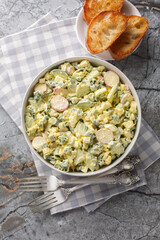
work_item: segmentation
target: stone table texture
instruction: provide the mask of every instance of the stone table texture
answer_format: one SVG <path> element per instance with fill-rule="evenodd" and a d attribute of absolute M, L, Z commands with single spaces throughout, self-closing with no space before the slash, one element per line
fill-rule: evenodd
<path fill-rule="evenodd" d="M 75 240 L 79 239 L 100 240 L 155 240 L 160 239 L 160 161 L 158 161 L 146 171 L 146 176 L 148 185 L 112 198 L 104 204 L 92 214 L 88 214 L 83 208 L 51 216 L 48 211 L 40 214 L 32 214 L 26 203 L 39 194 L 31 193 L 24 194 L 16 192 L 17 186 L 15 181 L 18 177 L 27 176 L 31 176 L 36 174 L 36 170 L 28 147 L 21 132 L 7 114 L 1 106 L 0 111 L 0 240 L 28 240 L 32 239 L 39 240 Z M 149 20 L 150 26 L 139 48 L 129 57 L 119 62 L 113 63 L 125 73 L 132 81 L 137 90 L 141 102 L 143 116 L 160 138 L 160 12 L 141 8 L 140 13 Z M 75 16 L 77 15 L 84 1 L 76 0 L 0 0 L 0 37 L 23 30 L 45 14 L 52 11 L 57 20 Z"/>

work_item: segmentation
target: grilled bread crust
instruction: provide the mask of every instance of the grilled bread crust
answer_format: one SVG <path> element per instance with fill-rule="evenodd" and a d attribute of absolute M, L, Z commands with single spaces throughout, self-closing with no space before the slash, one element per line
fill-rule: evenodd
<path fill-rule="evenodd" d="M 94 17 L 98 14 L 103 11 L 113 10 L 114 11 L 120 11 L 123 5 L 124 1 L 125 0 L 85 0 L 83 7 L 83 16 L 88 26 L 89 24 Z"/>
<path fill-rule="evenodd" d="M 103 11 L 94 17 L 90 23 L 88 28 L 86 40 L 86 45 L 88 49 L 92 54 L 96 54 L 108 49 L 113 43 L 125 30 L 127 26 L 127 17 L 119 12 L 113 11 Z"/>
<path fill-rule="evenodd" d="M 148 20 L 144 17 L 142 17 L 131 15 L 132 16 L 128 16 L 127 28 L 126 29 L 120 36 L 111 46 L 109 50 L 110 53 L 114 59 L 119 61 L 120 60 L 130 55 L 136 47 L 146 32 L 149 26 Z"/>

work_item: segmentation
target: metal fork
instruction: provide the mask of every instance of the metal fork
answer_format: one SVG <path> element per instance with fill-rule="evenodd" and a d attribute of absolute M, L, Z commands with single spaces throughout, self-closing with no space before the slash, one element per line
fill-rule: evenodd
<path fill-rule="evenodd" d="M 46 193 L 39 197 L 34 200 L 28 204 L 31 208 L 33 212 L 41 212 L 45 210 L 50 209 L 66 201 L 68 198 L 70 194 L 77 190 L 85 187 L 89 185 L 90 184 L 86 184 L 82 185 L 78 185 L 74 187 L 70 188 L 61 188 L 53 192 Z M 110 180 L 110 183 L 115 184 L 119 183 L 120 184 L 127 186 L 129 186 L 139 181 L 140 179 L 138 176 L 134 175 L 133 175 L 129 172 L 123 172 L 117 175 L 108 176 L 107 180 L 107 184 Z M 105 179 L 100 179 L 96 179 L 96 184 L 100 183 L 100 182 L 105 184 L 106 183 Z"/>
<path fill-rule="evenodd" d="M 19 179 L 19 188 L 18 190 L 23 192 L 23 191 L 27 192 L 32 191 L 42 191 L 46 192 L 50 191 L 54 191 L 60 187 L 62 187 L 66 185 L 86 184 L 92 184 L 97 182 L 97 179 L 99 179 L 99 183 L 106 181 L 106 183 L 110 184 L 110 179 L 109 182 L 107 176 L 109 175 L 118 173 L 124 171 L 130 171 L 134 169 L 134 165 L 138 163 L 140 159 L 139 158 L 134 156 L 135 157 L 127 157 L 122 163 L 110 170 L 108 172 L 95 177 L 86 178 L 80 179 L 81 178 L 66 180 L 61 180 L 56 177 L 52 175 L 48 176 L 38 176 L 26 178 L 23 178 Z M 103 180 L 100 180 L 101 177 L 103 177 Z"/>

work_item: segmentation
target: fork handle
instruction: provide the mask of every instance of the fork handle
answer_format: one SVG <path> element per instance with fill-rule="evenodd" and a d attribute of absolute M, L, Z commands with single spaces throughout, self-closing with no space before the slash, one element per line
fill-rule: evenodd
<path fill-rule="evenodd" d="M 80 185 L 70 188 L 69 187 L 69 192 L 72 192 L 87 186 L 93 184 L 97 184 L 101 183 L 106 184 L 120 184 L 125 186 L 129 186 L 139 181 L 141 179 L 138 176 L 134 175 L 129 172 L 123 172 L 117 175 L 108 176 L 104 178 L 95 179 L 89 180 L 88 179 L 87 184 Z M 87 183 L 86 182 L 85 180 L 85 183 L 83 179 L 82 178 L 81 183 L 78 181 L 77 183 L 76 181 L 73 183 L 78 184 Z"/>
<path fill-rule="evenodd" d="M 112 184 L 116 183 L 116 177 L 113 175 L 109 175 L 111 176 L 107 176 L 96 178 L 98 179 L 94 178 L 86 179 L 82 179 L 71 181 L 69 180 L 61 181 L 61 186 L 64 185 L 70 184 L 71 185 L 79 185 L 83 184 L 87 185 L 91 184 L 102 183 Z"/>

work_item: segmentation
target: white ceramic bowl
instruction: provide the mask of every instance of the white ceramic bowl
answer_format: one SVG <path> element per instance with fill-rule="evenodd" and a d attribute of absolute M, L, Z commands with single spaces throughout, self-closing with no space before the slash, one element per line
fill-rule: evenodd
<path fill-rule="evenodd" d="M 109 170 L 114 167 L 122 161 L 128 154 L 130 152 L 136 141 L 140 130 L 141 120 L 141 109 L 139 99 L 135 89 L 129 79 L 117 68 L 111 64 L 105 61 L 96 58 L 90 57 L 71 57 L 73 58 L 69 58 L 58 61 L 47 67 L 40 73 L 38 75 L 33 81 L 31 85 L 29 87 L 25 95 L 23 103 L 22 112 L 22 127 L 25 138 L 31 150 L 37 157 L 37 158 L 49 167 L 54 170 L 63 174 L 64 174 L 77 177 L 83 177 L 92 176 L 98 174 L 100 174 Z M 120 77 L 121 81 L 122 82 L 128 85 L 137 104 L 138 108 L 138 120 L 134 137 L 131 142 L 125 150 L 125 152 L 117 159 L 110 165 L 99 169 L 99 170 L 92 172 L 85 173 L 79 172 L 65 172 L 55 168 L 55 167 L 42 158 L 33 148 L 29 139 L 26 133 L 25 123 L 24 118 L 25 113 L 25 109 L 27 105 L 28 98 L 32 95 L 34 86 L 43 75 L 47 72 L 57 67 L 64 62 L 68 61 L 69 62 L 80 61 L 84 59 L 86 59 L 90 61 L 94 66 L 98 66 L 101 65 L 105 66 L 107 70 L 112 70 L 116 72 Z"/>
<path fill-rule="evenodd" d="M 83 48 L 87 51 L 88 51 L 86 47 L 86 38 L 88 27 L 86 23 L 83 18 L 83 8 L 82 8 L 79 13 L 76 20 L 76 34 L 79 41 Z M 141 16 L 140 12 L 138 10 L 133 4 L 126 0 L 125 0 L 121 11 L 123 13 L 127 16 L 132 15 Z M 105 51 L 101 53 L 96 54 L 94 55 L 104 60 L 114 60 L 110 54 L 108 50 Z M 134 51 L 137 49 L 140 44 L 141 43 L 139 43 L 135 50 Z"/>

